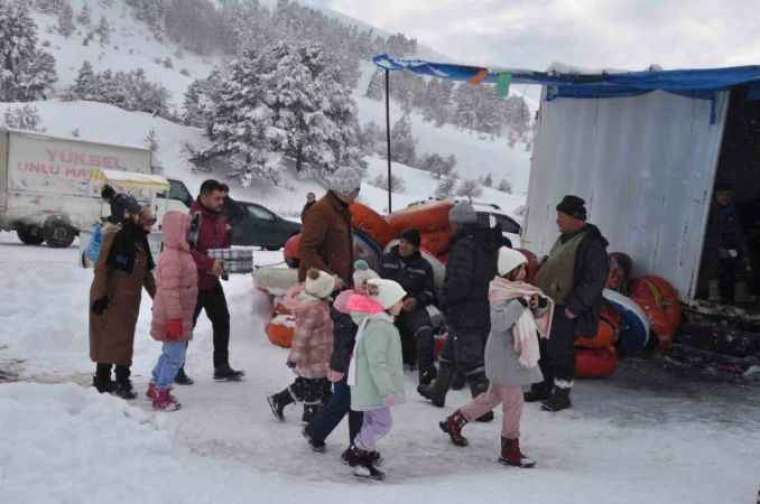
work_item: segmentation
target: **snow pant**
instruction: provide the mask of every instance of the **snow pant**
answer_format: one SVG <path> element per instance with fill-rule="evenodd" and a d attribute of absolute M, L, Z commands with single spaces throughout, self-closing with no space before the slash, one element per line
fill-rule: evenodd
<path fill-rule="evenodd" d="M 459 328 L 449 327 L 448 336 L 440 357 L 441 366 L 450 366 L 456 371 L 462 373 L 470 384 L 474 382 L 480 382 L 485 381 L 484 349 L 490 331 L 489 327 L 469 328 Z"/>
<path fill-rule="evenodd" d="M 362 425 L 362 413 L 350 409 L 351 397 L 351 391 L 348 385 L 345 377 L 341 381 L 334 384 L 332 396 L 324 407 L 320 412 L 309 424 L 306 429 L 308 435 L 315 441 L 320 442 L 324 442 L 346 415 L 348 415 L 349 431 L 349 444 L 352 444 Z"/>
<path fill-rule="evenodd" d="M 152 381 L 158 389 L 164 389 L 168 388 L 172 385 L 179 370 L 183 365 L 185 359 L 187 342 L 164 342 L 161 354 L 152 372 Z"/>
<path fill-rule="evenodd" d="M 554 312 L 550 338 L 547 340 L 540 337 L 540 356 L 539 365 L 544 377 L 544 383 L 536 385 L 549 390 L 555 386 L 562 388 L 571 388 L 575 375 L 575 349 L 574 345 L 576 321 L 565 317 L 565 306 L 557 305 Z"/>
<path fill-rule="evenodd" d="M 520 423 L 523 406 L 523 396 L 522 387 L 518 385 L 495 385 L 491 384 L 487 391 L 481 394 L 464 406 L 460 408 L 462 415 L 469 421 L 473 421 L 482 416 L 500 404 L 502 405 L 503 415 L 501 436 L 508 439 L 519 439 L 520 433 Z"/>
<path fill-rule="evenodd" d="M 391 430 L 392 422 L 391 412 L 389 407 L 382 408 L 363 412 L 363 421 L 361 429 L 354 441 L 355 446 L 366 451 L 375 451 L 377 441 L 388 434 Z"/>
<path fill-rule="evenodd" d="M 199 290 L 198 297 L 193 319 L 194 328 L 200 315 L 201 311 L 205 311 L 208 318 L 212 322 L 213 336 L 213 364 L 215 369 L 221 368 L 229 366 L 230 316 L 224 291 L 221 282 L 217 281 L 213 289 L 209 290 Z"/>
<path fill-rule="evenodd" d="M 402 312 L 397 319 L 397 326 L 401 335 L 403 360 L 405 364 L 412 365 L 416 364 L 420 370 L 426 370 L 433 367 L 434 359 L 434 338 L 432 324 L 431 320 L 426 308 L 421 307 L 409 312 Z"/>

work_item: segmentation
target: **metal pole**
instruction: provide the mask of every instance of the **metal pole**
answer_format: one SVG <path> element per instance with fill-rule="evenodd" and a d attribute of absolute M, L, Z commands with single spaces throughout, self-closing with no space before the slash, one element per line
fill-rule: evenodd
<path fill-rule="evenodd" d="M 388 213 L 392 213 L 392 199 L 391 182 L 392 172 L 391 165 L 392 167 L 391 158 L 391 138 L 390 115 L 390 87 L 389 70 L 385 69 L 385 97 L 386 119 L 387 156 L 388 198 Z"/>

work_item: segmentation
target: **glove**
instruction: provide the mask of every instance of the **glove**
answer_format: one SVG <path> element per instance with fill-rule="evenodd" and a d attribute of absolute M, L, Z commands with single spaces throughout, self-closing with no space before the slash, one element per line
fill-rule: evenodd
<path fill-rule="evenodd" d="M 385 406 L 390 407 L 391 407 L 395 406 L 397 401 L 395 396 L 394 395 L 390 395 L 385 398 L 384 401 Z"/>
<path fill-rule="evenodd" d="M 338 383 L 344 378 L 345 374 L 331 369 L 328 371 L 327 378 L 331 383 Z"/>
<path fill-rule="evenodd" d="M 166 336 L 167 340 L 172 341 L 176 341 L 183 337 L 183 325 L 181 319 L 172 319 L 167 322 L 166 329 Z"/>
<path fill-rule="evenodd" d="M 110 301 L 108 297 L 104 297 L 94 301 L 92 305 L 91 309 L 93 313 L 99 316 L 105 312 L 109 305 Z"/>

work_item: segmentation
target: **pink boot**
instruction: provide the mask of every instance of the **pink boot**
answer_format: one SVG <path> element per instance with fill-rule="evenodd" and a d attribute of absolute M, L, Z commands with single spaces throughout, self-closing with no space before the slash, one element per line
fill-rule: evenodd
<path fill-rule="evenodd" d="M 153 408 L 157 410 L 168 411 L 176 411 L 181 408 L 181 404 L 170 394 L 170 389 L 156 389 L 158 394 L 156 398 L 153 401 Z"/>
<path fill-rule="evenodd" d="M 152 381 L 149 385 L 145 395 L 150 399 L 154 402 L 158 396 L 158 390 L 156 386 Z"/>

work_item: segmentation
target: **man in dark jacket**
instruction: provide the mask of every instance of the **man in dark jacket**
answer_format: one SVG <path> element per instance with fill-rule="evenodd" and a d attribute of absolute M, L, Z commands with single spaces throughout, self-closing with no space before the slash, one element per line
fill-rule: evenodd
<path fill-rule="evenodd" d="M 201 186 L 200 195 L 191 208 L 191 213 L 198 222 L 197 236 L 191 252 L 197 266 L 199 283 L 198 302 L 193 316 L 196 323 L 201 311 L 205 311 L 212 324 L 213 332 L 213 351 L 214 379 L 218 381 L 240 381 L 244 373 L 230 367 L 229 360 L 230 316 L 224 291 L 220 279 L 224 274 L 223 263 L 206 255 L 208 250 L 230 248 L 230 228 L 223 213 L 224 201 L 226 193 L 224 185 L 214 180 L 207 180 Z M 193 383 L 182 367 L 175 380 L 177 384 L 189 385 Z"/>
<path fill-rule="evenodd" d="M 576 196 L 568 195 L 557 205 L 557 222 L 561 235 L 552 248 L 549 256 L 544 259 L 537 275 L 536 284 L 556 302 L 552 328 L 549 340 L 541 340 L 541 356 L 540 365 L 544 378 L 543 382 L 532 386 L 530 391 L 524 395 L 527 402 L 543 401 L 542 408 L 547 411 L 559 411 L 571 407 L 570 396 L 575 374 L 575 357 L 574 340 L 576 336 L 596 333 L 603 299 L 602 295 L 609 269 L 609 262 L 606 250 L 608 243 L 597 227 L 586 222 L 587 214 L 584 200 Z"/>
<path fill-rule="evenodd" d="M 474 397 L 487 390 L 488 386 L 484 365 L 484 350 L 490 329 L 490 307 L 488 297 L 489 284 L 496 275 L 498 250 L 501 242 L 500 230 L 486 228 L 478 225 L 478 217 L 472 206 L 466 202 L 460 202 L 450 211 L 449 219 L 454 235 L 448 258 L 443 296 L 443 305 L 448 331 L 448 338 L 440 359 L 438 377 L 430 386 L 418 386 L 418 391 L 422 396 L 431 400 L 435 406 L 443 407 L 454 369 L 464 375 Z M 494 413 L 490 412 L 479 420 L 487 421 L 493 418 Z"/>
<path fill-rule="evenodd" d="M 307 210 L 309 210 L 316 202 L 316 197 L 315 193 L 311 192 L 307 193 L 307 201 L 302 210 L 301 215 L 302 223 Z"/>
<path fill-rule="evenodd" d="M 418 364 L 420 384 L 428 384 L 437 376 L 434 364 L 434 340 L 432 324 L 426 307 L 435 303 L 435 291 L 432 265 L 420 253 L 421 236 L 417 229 L 409 229 L 401 232 L 399 243 L 383 256 L 380 271 L 380 277 L 397 281 L 407 293 L 402 312 L 396 320 L 402 339 L 402 347 L 404 362 L 411 366 Z"/>

